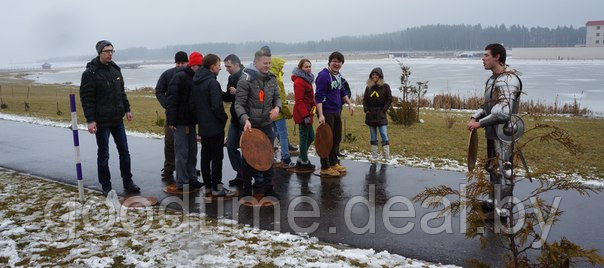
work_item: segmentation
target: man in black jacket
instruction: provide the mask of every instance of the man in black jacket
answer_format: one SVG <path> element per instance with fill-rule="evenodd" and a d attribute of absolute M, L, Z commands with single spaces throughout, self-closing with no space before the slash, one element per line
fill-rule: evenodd
<path fill-rule="evenodd" d="M 188 60 L 187 52 L 179 51 L 175 55 L 175 64 L 176 66 L 167 70 L 162 73 L 156 85 L 155 92 L 157 98 L 161 106 L 165 109 L 167 109 L 167 94 L 168 86 L 175 73 L 187 66 Z M 167 123 L 164 127 L 164 154 L 165 160 L 161 175 L 162 179 L 173 180 L 173 173 L 175 169 L 174 142 L 174 131 L 169 128 Z"/>
<path fill-rule="evenodd" d="M 205 193 L 209 193 L 210 189 L 213 196 L 232 196 L 235 194 L 222 186 L 222 169 L 224 134 L 224 129 L 227 119 L 227 115 L 224 110 L 221 87 L 216 78 L 221 69 L 219 57 L 213 54 L 207 54 L 203 61 L 203 67 L 197 70 L 193 79 L 194 84 L 192 94 L 202 143 L 201 164 L 202 176 L 205 186 Z"/>
<path fill-rule="evenodd" d="M 197 150 L 196 131 L 195 126 L 197 121 L 194 112 L 190 99 L 194 74 L 202 65 L 203 58 L 201 54 L 197 52 L 193 52 L 190 56 L 187 67 L 178 71 L 173 77 L 169 84 L 167 95 L 167 104 L 166 114 L 168 127 L 174 134 L 174 150 L 175 156 L 176 178 L 175 182 L 178 189 L 183 191 L 183 186 L 188 183 L 191 188 L 199 188 L 203 185 L 197 180 L 196 171 L 196 160 Z"/>
<path fill-rule="evenodd" d="M 125 192 L 140 192 L 140 188 L 132 181 L 131 162 L 123 120 L 124 114 L 129 121 L 133 118 L 125 91 L 123 78 L 120 68 L 111 60 L 114 52 L 111 42 L 102 39 L 96 45 L 98 56 L 90 61 L 82 75 L 80 90 L 80 97 L 85 116 L 87 120 L 89 133 L 95 134 L 98 148 L 97 155 L 98 178 L 105 196 L 112 188 L 108 163 L 109 157 L 109 135 L 113 135 L 119 154 L 121 175 L 123 179 L 123 184 Z"/>
<path fill-rule="evenodd" d="M 231 54 L 224 59 L 225 68 L 229 74 L 226 92 L 223 93 L 223 102 L 231 102 L 230 112 L 231 118 L 227 138 L 227 152 L 232 167 L 237 174 L 235 179 L 229 181 L 229 186 L 239 185 L 242 183 L 241 174 L 242 157 L 240 152 L 238 151 L 241 132 L 241 130 L 238 118 L 234 108 L 237 84 L 242 74 L 244 69 L 238 56 Z"/>

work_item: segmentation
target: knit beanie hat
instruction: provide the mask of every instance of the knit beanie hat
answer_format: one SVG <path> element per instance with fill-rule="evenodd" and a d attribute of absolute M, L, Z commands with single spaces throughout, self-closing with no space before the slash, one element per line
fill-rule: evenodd
<path fill-rule="evenodd" d="M 188 66 L 202 65 L 203 59 L 203 57 L 201 53 L 197 52 L 192 52 L 189 57 Z"/>
<path fill-rule="evenodd" d="M 182 51 L 178 51 L 175 55 L 175 63 L 184 62 L 188 62 L 188 56 L 186 52 Z"/>
<path fill-rule="evenodd" d="M 104 47 L 111 45 L 112 47 L 112 43 L 110 41 L 104 40 L 100 40 L 102 41 L 98 41 L 96 45 L 96 50 L 98 54 L 99 55 L 100 55 Z"/>

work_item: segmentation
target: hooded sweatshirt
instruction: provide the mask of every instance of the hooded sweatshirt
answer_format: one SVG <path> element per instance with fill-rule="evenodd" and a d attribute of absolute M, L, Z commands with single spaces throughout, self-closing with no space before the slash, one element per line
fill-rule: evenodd
<path fill-rule="evenodd" d="M 282 104 L 282 108 L 279 113 L 278 117 L 273 121 L 276 121 L 284 118 L 288 119 L 292 118 L 292 114 L 288 106 L 288 102 L 286 98 L 286 95 L 284 87 L 283 78 L 283 68 L 286 61 L 282 58 L 278 57 L 271 57 L 271 65 L 268 71 L 275 75 L 277 80 L 277 84 L 279 88 L 279 93 Z"/>
<path fill-rule="evenodd" d="M 334 75 L 325 67 L 317 76 L 315 83 L 316 87 L 315 99 L 316 103 L 322 103 L 323 115 L 340 114 L 341 109 L 342 105 L 342 98 L 347 95 L 343 85 L 342 77 L 340 73 Z"/>

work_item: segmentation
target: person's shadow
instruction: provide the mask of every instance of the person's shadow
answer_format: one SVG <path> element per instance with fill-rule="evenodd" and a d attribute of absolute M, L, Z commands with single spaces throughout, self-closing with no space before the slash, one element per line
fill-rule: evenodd
<path fill-rule="evenodd" d="M 377 164 L 373 163 L 370 167 L 369 171 L 365 177 L 366 184 L 365 185 L 364 192 L 365 196 L 369 196 L 370 185 L 375 185 L 375 199 L 376 205 L 383 205 L 387 202 L 389 198 L 389 194 L 387 188 L 388 186 L 386 176 L 386 171 L 388 166 L 385 164 L 380 164 L 379 173 L 377 170 Z"/>

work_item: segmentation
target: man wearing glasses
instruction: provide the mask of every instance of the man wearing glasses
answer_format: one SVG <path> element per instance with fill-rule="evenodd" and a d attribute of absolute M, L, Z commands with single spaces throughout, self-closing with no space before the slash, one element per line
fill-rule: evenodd
<path fill-rule="evenodd" d="M 112 189 L 110 178 L 111 178 L 108 164 L 109 156 L 109 135 L 112 135 L 119 153 L 120 170 L 123 181 L 124 191 L 129 192 L 140 192 L 140 188 L 132 181 L 131 162 L 123 120 L 124 114 L 130 122 L 133 117 L 130 111 L 130 106 L 125 91 L 123 77 L 120 69 L 112 60 L 114 52 L 112 44 L 106 40 L 100 40 L 96 45 L 97 56 L 88 63 L 82 75 L 80 89 L 80 99 L 88 125 L 88 133 L 95 134 L 98 148 L 97 157 L 98 178 L 104 194 L 107 195 Z"/>

